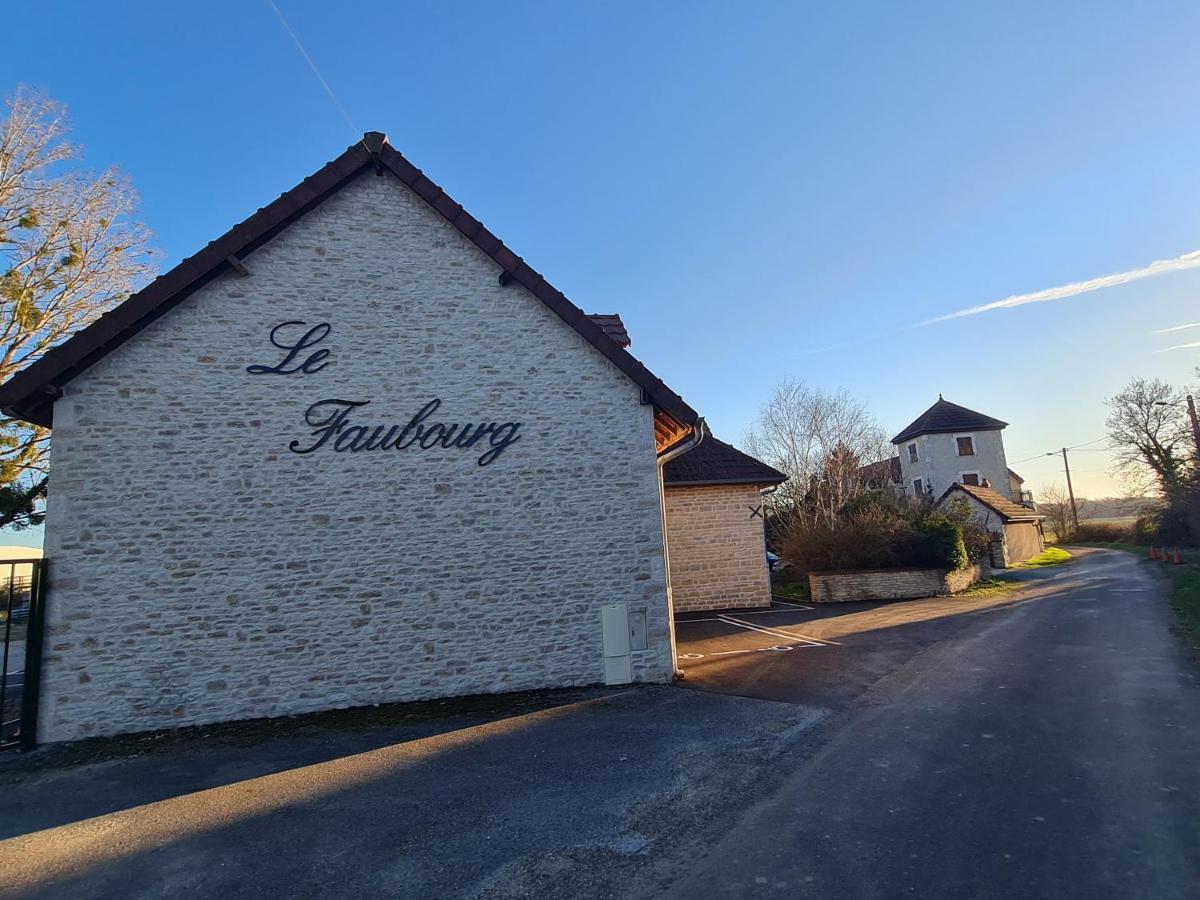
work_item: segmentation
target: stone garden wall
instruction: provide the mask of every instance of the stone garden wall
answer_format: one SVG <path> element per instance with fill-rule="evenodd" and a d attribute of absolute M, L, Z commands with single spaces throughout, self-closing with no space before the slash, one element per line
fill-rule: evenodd
<path fill-rule="evenodd" d="M 809 573 L 809 581 L 812 601 L 821 603 L 853 601 L 911 599 L 956 593 L 966 589 L 980 580 L 984 568 L 976 563 L 965 568 L 950 572 L 940 569 L 887 569 L 835 572 Z"/>

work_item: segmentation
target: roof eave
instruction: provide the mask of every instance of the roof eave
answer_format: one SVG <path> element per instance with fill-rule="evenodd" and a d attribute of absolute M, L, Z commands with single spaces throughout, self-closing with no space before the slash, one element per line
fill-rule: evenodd
<path fill-rule="evenodd" d="M 664 480 L 664 488 L 709 486 L 732 485 L 778 485 L 788 480 L 786 476 L 782 478 L 742 478 L 671 481 Z"/>
<path fill-rule="evenodd" d="M 330 163 L 93 322 L 0 385 L 0 408 L 21 419 L 45 426 L 51 425 L 54 393 L 74 377 L 210 281 L 233 268 L 233 261 L 263 244 L 369 167 L 382 176 L 385 167 L 499 266 L 507 281 L 515 280 L 538 298 L 643 390 L 648 400 L 686 425 L 694 426 L 700 417 L 697 412 L 509 248 L 388 143 L 383 133 L 371 132 Z"/>
<path fill-rule="evenodd" d="M 926 428 L 910 432 L 906 431 L 899 434 L 890 440 L 892 445 L 898 445 L 915 437 L 931 434 L 963 434 L 986 431 L 1001 430 L 1009 426 L 1007 422 L 996 425 L 974 426 L 967 428 Z"/>

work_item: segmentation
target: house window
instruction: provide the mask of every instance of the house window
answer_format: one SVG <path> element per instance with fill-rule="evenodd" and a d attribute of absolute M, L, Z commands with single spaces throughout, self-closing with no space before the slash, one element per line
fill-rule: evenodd
<path fill-rule="evenodd" d="M 908 453 L 910 462 L 914 463 L 919 461 L 917 448 L 917 444 L 915 442 L 908 445 Z"/>
<path fill-rule="evenodd" d="M 956 438 L 957 452 L 959 456 L 971 456 L 975 455 L 972 436 L 960 436 Z"/>
<path fill-rule="evenodd" d="M 977 472 L 969 472 L 967 473 L 962 473 L 961 478 L 961 483 L 966 485 L 979 486 L 980 482 L 979 475 Z"/>
<path fill-rule="evenodd" d="M 913 480 L 914 496 L 920 497 L 924 495 L 924 488 L 922 479 L 918 478 Z"/>

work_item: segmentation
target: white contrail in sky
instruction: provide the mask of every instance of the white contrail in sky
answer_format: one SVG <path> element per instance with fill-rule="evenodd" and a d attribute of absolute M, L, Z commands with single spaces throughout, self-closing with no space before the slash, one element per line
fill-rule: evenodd
<path fill-rule="evenodd" d="M 1063 299 L 1098 290 L 1173 272 L 1200 267 L 1200 250 L 1195 250 L 1172 259 L 1155 261 L 1144 267 L 1029 293 L 1010 296 L 1004 299 L 964 309 L 927 320 L 921 324 L 926 325 L 953 319 L 971 316 L 999 309 L 1013 308 L 1033 303 Z"/>
<path fill-rule="evenodd" d="M 1165 348 L 1155 351 L 1158 353 L 1166 352 L 1183 349 L 1187 349 L 1200 347 L 1200 341 L 1196 342 L 1186 343 Z"/>
<path fill-rule="evenodd" d="M 1193 328 L 1200 327 L 1200 322 L 1194 323 L 1184 324 L 1167 328 L 1158 329 L 1153 332 L 1155 334 L 1165 334 Z"/>

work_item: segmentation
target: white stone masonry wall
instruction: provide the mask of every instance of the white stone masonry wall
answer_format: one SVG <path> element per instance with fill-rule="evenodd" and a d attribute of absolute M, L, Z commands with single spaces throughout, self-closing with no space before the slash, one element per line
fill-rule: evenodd
<path fill-rule="evenodd" d="M 51 567 L 41 719 L 43 741 L 459 694 L 601 682 L 600 605 L 618 600 L 648 614 L 649 650 L 633 654 L 635 680 L 667 681 L 672 668 L 652 407 L 640 403 L 640 390 L 567 325 L 518 285 L 499 286 L 497 266 L 391 176 L 364 175 L 244 260 L 251 276 L 223 275 L 70 383 L 56 406 L 46 545 Z M 289 451 L 316 441 L 305 410 L 327 397 L 368 402 L 350 411 L 349 423 L 402 425 L 434 397 L 443 402 L 429 423 L 520 422 L 519 438 L 487 467 L 476 463 L 489 446 L 334 453 L 331 443 L 308 455 Z M 277 363 L 284 355 L 268 343 L 270 329 L 284 321 L 329 322 L 326 365 L 311 374 L 249 374 L 247 365 Z"/>

